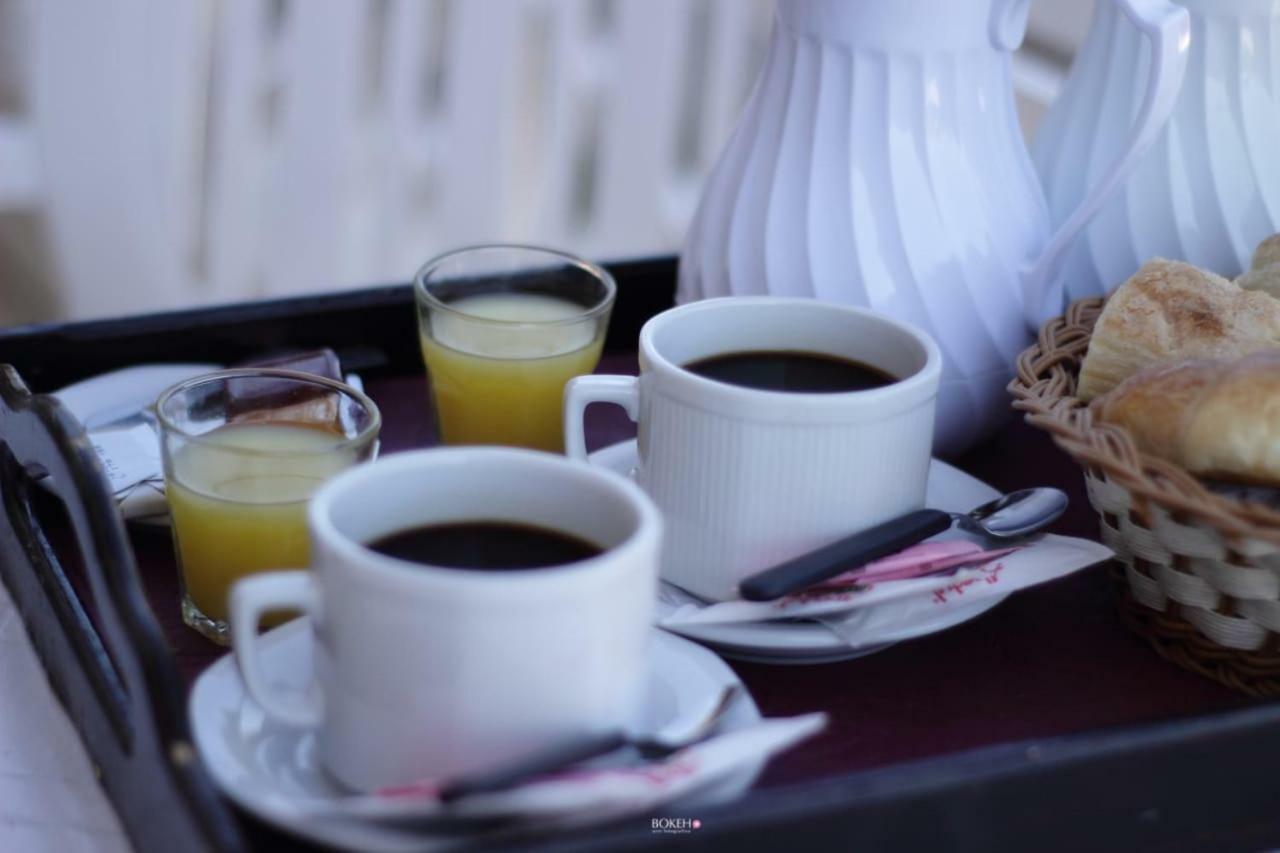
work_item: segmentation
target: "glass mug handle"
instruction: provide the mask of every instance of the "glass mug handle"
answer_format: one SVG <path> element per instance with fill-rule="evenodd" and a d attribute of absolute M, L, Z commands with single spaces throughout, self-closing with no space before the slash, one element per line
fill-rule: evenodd
<path fill-rule="evenodd" d="M 588 457 L 585 436 L 584 423 L 585 409 L 592 403 L 610 403 L 623 407 L 632 421 L 637 421 L 639 414 L 639 379 L 633 376 L 615 375 L 589 375 L 572 378 L 566 385 L 564 399 L 564 421 L 565 453 L 569 458 L 586 461 Z"/>
<path fill-rule="evenodd" d="M 311 728 L 319 725 L 322 717 L 322 706 L 318 687 L 314 681 L 307 687 L 307 696 L 286 698 L 269 685 L 258 654 L 258 627 L 263 614 L 271 610 L 292 608 L 314 616 L 319 606 L 319 591 L 311 571 L 298 570 L 265 573 L 240 580 L 233 586 L 230 596 L 230 622 L 233 651 L 248 693 L 270 716 L 290 725 Z"/>

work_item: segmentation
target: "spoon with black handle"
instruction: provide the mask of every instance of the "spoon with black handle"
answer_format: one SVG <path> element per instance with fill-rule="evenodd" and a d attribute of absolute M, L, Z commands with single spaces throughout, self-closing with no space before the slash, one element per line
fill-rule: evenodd
<path fill-rule="evenodd" d="M 554 745 L 510 763 L 453 780 L 439 789 L 438 796 L 442 802 L 450 802 L 473 795 L 507 790 L 534 779 L 628 747 L 635 749 L 642 758 L 650 760 L 664 758 L 704 740 L 714 733 L 719 724 L 743 692 L 741 685 L 734 684 L 724 687 L 707 710 L 690 721 L 678 721 L 660 732 L 640 735 L 618 730 Z"/>
<path fill-rule="evenodd" d="M 959 524 L 961 528 L 1002 541 L 1020 538 L 1039 531 L 1061 516 L 1068 504 L 1068 497 L 1060 490 L 1046 487 L 1020 490 L 1004 495 L 965 514 L 929 509 L 913 511 L 751 576 L 739 583 L 739 594 L 747 601 L 769 601 L 797 592 L 880 558 L 890 555 Z"/>

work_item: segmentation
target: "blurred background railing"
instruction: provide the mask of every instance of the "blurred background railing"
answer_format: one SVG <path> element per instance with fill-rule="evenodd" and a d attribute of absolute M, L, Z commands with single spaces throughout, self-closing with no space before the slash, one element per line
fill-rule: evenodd
<path fill-rule="evenodd" d="M 405 279 L 430 255 L 457 245 L 494 240 L 544 243 L 602 259 L 677 249 L 702 184 L 754 80 L 771 24 L 772 0 L 45 0 L 0 0 L 0 325 L 128 313 Z M 1027 44 L 1016 59 L 1015 74 L 1026 133 L 1055 94 L 1093 6 L 1086 0 L 1036 0 Z"/>

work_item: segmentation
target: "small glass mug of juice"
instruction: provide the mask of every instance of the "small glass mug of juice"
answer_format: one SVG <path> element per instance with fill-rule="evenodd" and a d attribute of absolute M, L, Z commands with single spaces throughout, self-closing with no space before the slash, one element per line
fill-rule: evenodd
<path fill-rule="evenodd" d="M 449 444 L 502 444 L 563 453 L 563 392 L 569 378 L 593 372 L 599 360 L 616 292 L 614 279 L 603 268 L 561 252 L 533 247 L 495 245 L 466 248 L 443 255 L 425 264 L 415 279 L 420 338 L 442 441 Z"/>
<path fill-rule="evenodd" d="M 196 377 L 167 390 L 157 402 L 166 488 L 179 567 L 184 622 L 214 642 L 228 643 L 227 598 L 231 584 L 257 571 L 309 567 L 309 542 L 305 515 L 309 498 L 328 478 L 375 455 L 380 424 L 379 409 L 364 394 L 342 383 L 309 374 L 277 369 L 232 369 Z"/>

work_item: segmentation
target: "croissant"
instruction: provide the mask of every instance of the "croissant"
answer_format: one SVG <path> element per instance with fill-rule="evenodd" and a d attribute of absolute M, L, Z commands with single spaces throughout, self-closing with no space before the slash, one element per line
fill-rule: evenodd
<path fill-rule="evenodd" d="M 1258 245 L 1253 256 L 1251 266 L 1252 270 L 1260 270 L 1272 264 L 1280 262 L 1280 234 L 1274 234 L 1263 241 Z"/>
<path fill-rule="evenodd" d="M 1267 293 L 1273 297 L 1280 298 L 1280 263 L 1268 265 L 1260 269 L 1249 270 L 1235 279 L 1234 283 L 1242 289 Z"/>
<path fill-rule="evenodd" d="M 1150 365 L 1187 358 L 1233 358 L 1261 350 L 1280 347 L 1280 301 L 1260 292 L 1242 290 L 1223 278 L 1185 263 L 1157 259 L 1150 261 L 1113 293 L 1097 322 L 1080 372 L 1077 395 L 1087 401 L 1108 391 L 1129 376 Z"/>
<path fill-rule="evenodd" d="M 1280 233 L 1267 238 L 1256 249 L 1252 259 L 1251 269 L 1236 278 L 1235 283 L 1241 288 L 1266 292 L 1274 297 L 1280 297 Z"/>
<path fill-rule="evenodd" d="M 1140 450 L 1176 464 L 1199 476 L 1260 485 L 1280 486 L 1280 350 L 1270 350 L 1238 359 L 1197 359 L 1149 367 L 1132 376 L 1111 391 L 1093 401 L 1090 407 L 1096 421 L 1125 427 Z"/>

